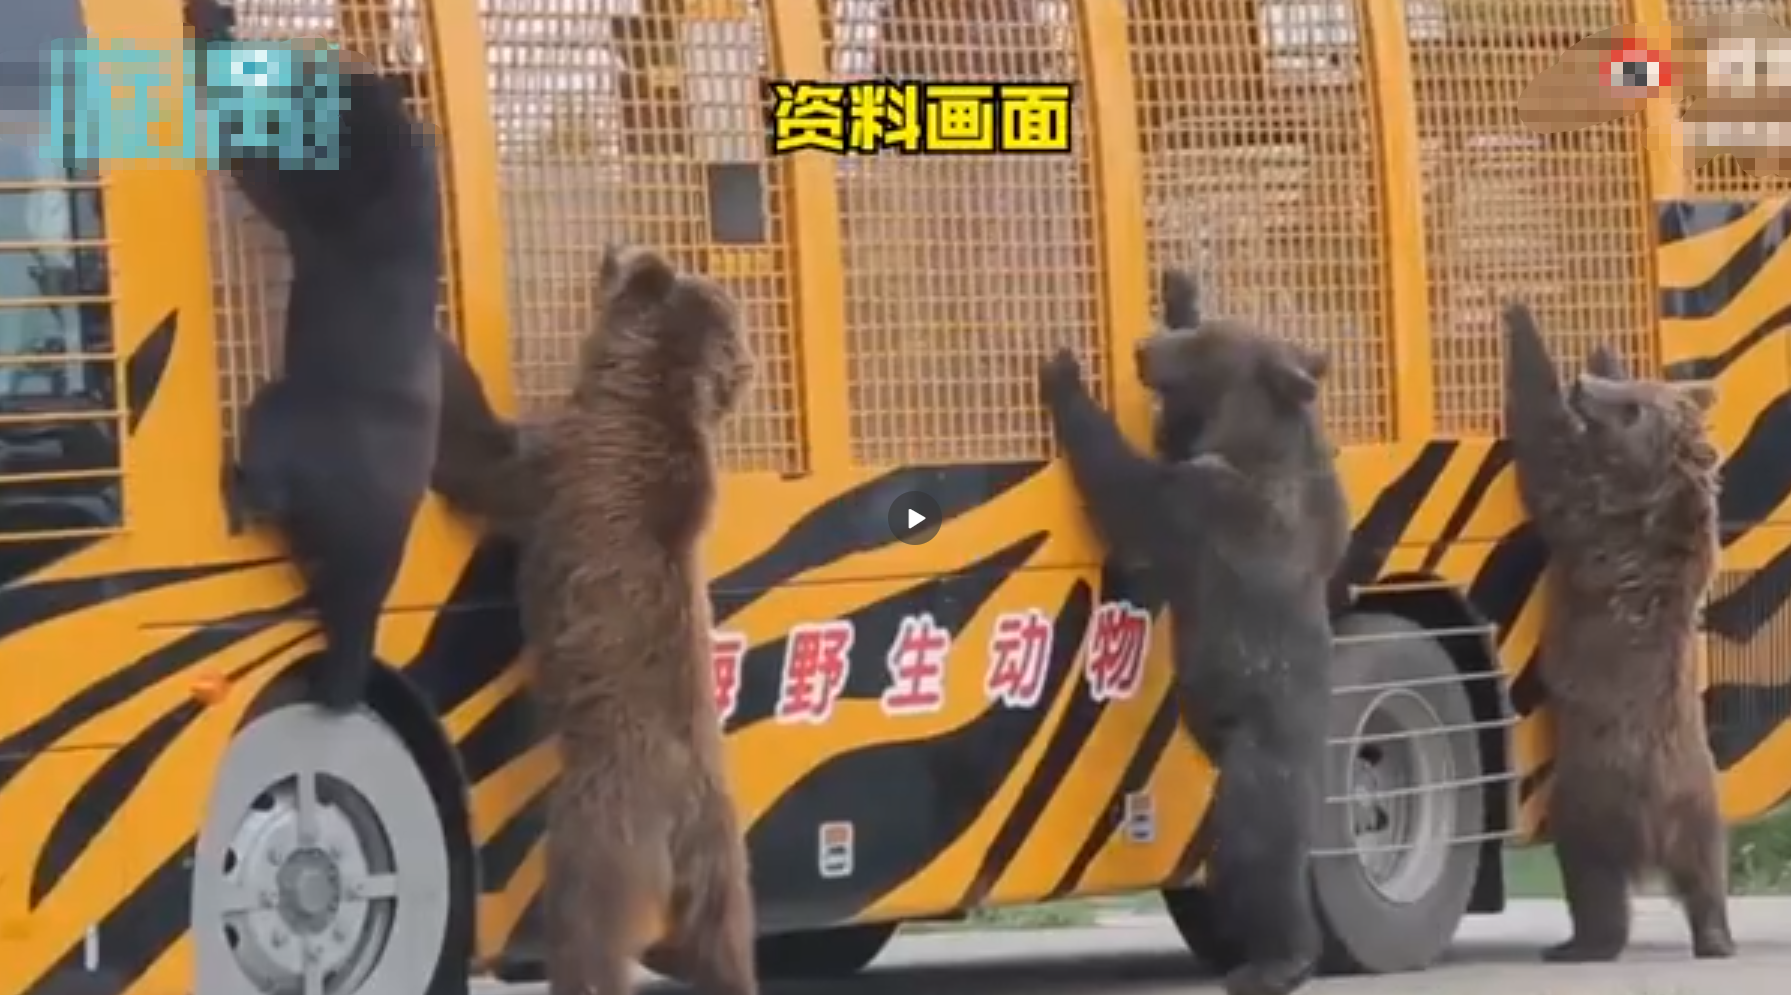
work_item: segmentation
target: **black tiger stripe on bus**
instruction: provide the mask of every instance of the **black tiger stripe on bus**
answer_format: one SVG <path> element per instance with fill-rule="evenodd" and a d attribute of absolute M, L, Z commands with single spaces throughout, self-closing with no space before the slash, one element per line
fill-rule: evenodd
<path fill-rule="evenodd" d="M 480 871 L 480 890 L 486 893 L 501 893 L 507 890 L 531 849 L 545 836 L 548 792 L 538 792 L 507 820 L 502 823 L 497 830 L 478 850 L 477 858 Z"/>
<path fill-rule="evenodd" d="M 1378 578 L 1392 549 L 1398 545 L 1416 512 L 1442 475 L 1458 448 L 1458 443 L 1450 439 L 1425 444 L 1411 465 L 1378 494 L 1374 502 L 1355 527 L 1339 575 L 1350 585 L 1368 585 Z"/>
<path fill-rule="evenodd" d="M 115 814 L 118 806 L 177 736 L 204 710 L 205 705 L 190 699 L 151 723 L 134 740 L 115 751 L 81 786 L 56 821 L 36 858 L 27 904 L 34 908 L 45 898 Z"/>
<path fill-rule="evenodd" d="M 255 568 L 278 562 L 275 557 L 254 560 L 132 570 L 91 577 L 44 581 L 0 590 L 0 641 L 51 619 L 87 609 L 101 603 L 172 585 Z"/>
<path fill-rule="evenodd" d="M 1664 319 L 1693 320 L 1712 318 L 1729 306 L 1746 286 L 1751 283 L 1784 243 L 1791 230 L 1791 201 L 1782 206 L 1708 278 L 1698 285 L 1689 287 L 1662 287 L 1659 296 L 1660 315 Z M 1657 228 L 1663 219 L 1657 213 Z"/>
<path fill-rule="evenodd" d="M 864 606 L 844 617 L 855 630 L 854 656 L 878 660 L 897 635 L 904 618 L 930 612 L 938 626 L 949 632 L 960 632 L 1015 572 L 1023 567 L 1049 536 L 1041 531 L 1028 536 L 979 561 L 947 574 L 942 574 Z M 526 804 L 479 849 L 485 890 L 502 891 L 542 831 L 539 808 Z M 742 668 L 742 682 L 735 719 L 729 725 L 730 731 L 771 717 L 775 711 L 785 637 L 753 648 Z M 851 667 L 840 699 L 875 700 L 893 680 L 885 667 L 859 665 Z M 761 826 L 785 805 L 807 806 L 803 785 L 825 768 L 850 761 L 853 756 L 882 748 L 872 747 L 831 758 L 785 793 L 757 825 Z M 821 809 L 887 801 L 883 781 L 871 780 L 846 791 L 844 803 L 831 798 L 818 802 Z M 885 744 L 893 748 L 932 752 L 934 740 Z M 812 859 L 813 824 L 809 824 L 803 842 L 788 844 Z M 761 886 L 767 895 L 775 895 L 788 876 L 770 875 Z M 860 869 L 853 877 L 861 877 L 869 845 L 859 840 Z M 1005 758 L 1009 767 L 1024 746 L 1024 741 Z M 826 786 L 836 790 L 837 781 L 829 781 Z M 762 858 L 755 848 L 755 867 Z"/>
<path fill-rule="evenodd" d="M 1094 815 L 1093 822 L 1071 860 L 1046 896 L 1046 901 L 1062 898 L 1075 892 L 1091 864 L 1122 822 L 1125 796 L 1149 786 L 1150 779 L 1179 728 L 1179 711 L 1173 692 L 1155 712 L 1138 746 L 1105 803 Z"/>
<path fill-rule="evenodd" d="M 1718 378 L 1753 349 L 1791 323 L 1791 304 L 1762 320 L 1746 333 L 1717 354 L 1686 359 L 1667 364 L 1663 370 L 1663 378 L 1669 381 L 1710 380 Z"/>
<path fill-rule="evenodd" d="M 188 931 L 191 918 L 190 892 L 191 868 L 195 853 L 193 840 L 176 850 L 98 923 L 95 931 L 102 939 L 104 956 L 97 971 L 86 969 L 86 939 L 77 939 L 54 964 L 24 987 L 24 995 L 122 995 Z"/>
<path fill-rule="evenodd" d="M 969 908 L 979 905 L 1017 856 L 1049 802 L 1054 797 L 1106 709 L 1106 701 L 1096 701 L 1077 678 L 1076 662 L 1093 616 L 1094 600 L 1088 583 L 1076 581 L 1056 614 L 1047 681 L 1037 705 L 1031 711 L 1038 719 L 1026 736 L 1028 742 L 1043 732 L 1049 737 L 1041 756 L 989 844 L 983 858 L 956 907 Z M 1046 720 L 1059 695 L 1072 695 L 1056 727 L 1047 727 Z"/>
<path fill-rule="evenodd" d="M 1760 685 L 1733 683 L 1712 686 L 1705 691 L 1704 700 L 1708 736 L 1718 770 L 1729 770 L 1756 749 L 1791 716 L 1791 684 Z"/>
<path fill-rule="evenodd" d="M 1547 565 L 1547 549 L 1531 522 L 1526 520 L 1497 539 L 1469 585 L 1469 599 L 1498 630 L 1498 643 L 1502 647 L 1518 614 L 1526 603 Z"/>
<path fill-rule="evenodd" d="M 518 658 L 523 646 L 523 638 L 513 596 L 517 548 L 510 541 L 489 537 L 478 543 L 440 609 L 436 612 L 419 651 L 405 669 L 408 678 L 422 690 L 440 716 L 452 712 L 497 677 Z M 491 760 L 462 756 L 466 764 L 486 763 L 494 770 L 521 748 Z"/>
<path fill-rule="evenodd" d="M 294 606 L 272 611 L 256 611 L 226 618 L 186 633 L 149 652 L 130 665 L 85 688 L 41 718 L 0 743 L 0 755 L 31 755 L 46 749 L 91 718 L 117 706 L 150 687 L 247 638 L 283 621 L 278 613 Z M 0 768 L 0 789 L 21 768 Z"/>
<path fill-rule="evenodd" d="M 1721 472 L 1722 485 L 1718 500 L 1725 544 L 1731 543 L 1757 524 L 1767 520 L 1775 509 L 1791 494 L 1791 393 L 1782 394 L 1766 404 L 1754 420 L 1741 441 L 1724 461 Z"/>
<path fill-rule="evenodd" d="M 1472 516 L 1479 508 L 1493 484 L 1510 464 L 1511 456 L 1508 441 L 1500 439 L 1489 447 L 1436 540 L 1427 551 L 1420 572 L 1427 574 L 1435 573 L 1448 550 L 1459 540 Z"/>
<path fill-rule="evenodd" d="M 828 500 L 795 522 L 774 545 L 753 559 L 713 579 L 711 589 L 718 620 L 733 616 L 771 589 L 803 573 L 849 556 L 893 544 L 887 523 L 889 509 L 898 497 L 913 490 L 926 493 L 938 503 L 943 521 L 947 522 L 994 500 L 1043 471 L 1049 463 L 1030 461 L 903 467 L 877 477 Z"/>
<path fill-rule="evenodd" d="M 1077 678 L 1075 666 L 1097 603 L 1126 600 L 1149 613 L 1161 625 L 1164 594 L 1142 576 L 1123 570 L 1112 560 L 1103 563 L 1098 596 L 1091 598 L 1087 585 L 1078 581 L 1060 612 L 1054 628 L 1052 674 L 1057 674 L 1059 654 L 1063 655 L 1064 692 L 1074 695 L 1058 725 L 1049 731 L 1050 740 L 1040 762 L 992 840 L 989 849 L 957 907 L 967 908 L 980 904 L 1024 846 L 1049 801 L 1055 796 L 1108 707 L 1106 701 L 1096 701 Z M 1040 702 L 1045 709 L 1057 694 L 1058 680 L 1054 678 L 1051 693 Z M 1099 812 L 1090 812 L 1090 819 L 1099 819 Z"/>
<path fill-rule="evenodd" d="M 127 430 L 134 433 L 147 413 L 158 392 L 172 356 L 178 325 L 178 311 L 170 311 L 133 350 L 125 365 Z"/>
<path fill-rule="evenodd" d="M 521 686 L 464 734 L 456 746 L 461 756 L 464 776 L 467 784 L 478 784 L 544 738 L 534 697 L 529 687 Z"/>
<path fill-rule="evenodd" d="M 969 723 L 928 739 L 877 744 L 830 758 L 789 788 L 748 831 L 755 887 L 777 896 L 779 913 L 809 922 L 848 920 L 927 865 L 964 832 L 1006 780 L 1042 718 L 1035 711 L 991 707 Z M 857 826 L 855 870 L 849 877 L 825 880 L 814 873 L 814 832 L 818 823 L 843 820 Z M 1046 533 L 1038 533 L 998 554 L 1017 567 L 1045 540 Z M 912 799 L 892 807 L 890 798 Z"/>
<path fill-rule="evenodd" d="M 1708 201 L 1673 200 L 1658 202 L 1656 210 L 1656 240 L 1658 245 L 1664 246 L 1712 232 L 1743 219 L 1758 206 L 1758 202 L 1750 200 L 1712 200 Z"/>
<path fill-rule="evenodd" d="M 176 737 L 207 707 L 189 698 L 170 712 L 155 720 L 134 738 L 112 753 L 75 793 L 51 829 L 37 859 L 31 883 L 29 904 L 35 906 L 44 898 L 114 816 L 121 800 L 127 797 Z M 310 637 L 308 631 L 230 669 L 225 676 L 234 681 L 274 659 Z"/>
<path fill-rule="evenodd" d="M 163 376 L 172 354 L 178 312 L 170 311 L 134 349 L 125 364 L 126 395 L 124 400 L 127 432 L 134 432 L 156 399 Z M 97 543 L 102 537 L 96 535 L 21 541 L 0 544 L 0 595 L 4 595 L 13 584 Z M 0 628 L 0 638 L 12 630 Z"/>

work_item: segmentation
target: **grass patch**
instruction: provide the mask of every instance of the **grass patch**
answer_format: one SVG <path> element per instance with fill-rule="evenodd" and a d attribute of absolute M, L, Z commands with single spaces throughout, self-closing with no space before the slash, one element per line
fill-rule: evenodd
<path fill-rule="evenodd" d="M 1747 823 L 1732 827 L 1729 834 L 1731 893 L 1754 895 L 1791 895 L 1791 805 Z M 1507 894 L 1513 898 L 1558 898 L 1562 895 L 1559 869 L 1551 846 L 1505 850 L 1504 859 Z M 1644 891 L 1659 892 L 1658 882 L 1648 882 Z"/>
<path fill-rule="evenodd" d="M 1786 807 L 1748 823 L 1732 827 L 1730 835 L 1730 868 L 1732 893 L 1759 895 L 1791 894 L 1791 807 Z"/>
<path fill-rule="evenodd" d="M 1052 903 L 984 908 L 973 910 L 962 920 L 914 923 L 904 928 L 916 931 L 994 930 L 1031 930 L 1077 928 L 1097 925 L 1100 911 L 1095 903 L 1084 900 L 1066 900 Z"/>

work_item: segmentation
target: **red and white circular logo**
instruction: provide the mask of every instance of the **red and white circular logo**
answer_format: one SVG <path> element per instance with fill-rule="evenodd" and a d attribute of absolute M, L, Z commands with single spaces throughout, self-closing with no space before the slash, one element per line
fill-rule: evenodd
<path fill-rule="evenodd" d="M 1614 46 L 1604 68 L 1606 85 L 1623 96 L 1638 96 L 1652 94 L 1672 84 L 1672 71 L 1669 55 L 1650 49 L 1642 40 L 1623 39 Z"/>

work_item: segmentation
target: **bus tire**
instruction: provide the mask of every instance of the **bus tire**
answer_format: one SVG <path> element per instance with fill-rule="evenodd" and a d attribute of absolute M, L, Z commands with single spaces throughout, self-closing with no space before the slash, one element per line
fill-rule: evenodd
<path fill-rule="evenodd" d="M 1312 874 L 1315 901 L 1325 941 L 1324 968 L 1333 973 L 1392 973 L 1426 968 L 1446 951 L 1469 904 L 1477 873 L 1485 828 L 1485 768 L 1471 704 L 1459 670 L 1441 644 L 1413 622 L 1394 615 L 1362 613 L 1338 619 L 1323 810 L 1318 821 Z"/>
<path fill-rule="evenodd" d="M 195 854 L 192 876 L 192 925 L 196 956 L 196 990 L 244 993 L 306 990 L 306 971 L 323 973 L 331 992 L 343 995 L 402 995 L 465 988 L 464 951 L 456 950 L 450 840 L 427 778 L 398 733 L 369 708 L 338 716 L 310 703 L 287 703 L 263 711 L 237 731 L 217 772 Z"/>
<path fill-rule="evenodd" d="M 897 923 L 864 923 L 815 930 L 768 935 L 759 938 L 756 951 L 758 975 L 766 980 L 805 980 L 846 978 L 857 973 L 870 965 L 894 937 L 899 927 Z"/>

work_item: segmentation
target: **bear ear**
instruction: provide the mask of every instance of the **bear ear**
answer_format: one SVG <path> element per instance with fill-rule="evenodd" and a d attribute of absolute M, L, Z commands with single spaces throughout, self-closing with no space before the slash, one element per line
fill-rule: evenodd
<path fill-rule="evenodd" d="M 1162 273 L 1160 291 L 1163 304 L 1163 325 L 1170 329 L 1194 329 L 1200 325 L 1199 297 L 1197 282 L 1185 270 L 1169 269 Z"/>
<path fill-rule="evenodd" d="M 1291 347 L 1297 364 L 1314 382 L 1324 380 L 1329 372 L 1329 356 L 1325 351 L 1294 344 Z"/>
<path fill-rule="evenodd" d="M 1308 370 L 1300 357 L 1278 357 L 1267 360 L 1261 370 L 1266 387 L 1274 396 L 1291 405 L 1305 405 L 1316 399 L 1319 386 L 1318 377 Z"/>
<path fill-rule="evenodd" d="M 1683 395 L 1693 402 L 1701 412 L 1708 412 L 1715 404 L 1719 395 L 1714 384 L 1708 381 L 1695 381 L 1676 385 Z"/>
<path fill-rule="evenodd" d="M 1587 371 L 1595 375 L 1612 380 L 1631 380 L 1626 364 L 1620 354 L 1607 343 L 1598 342 L 1587 359 Z"/>
<path fill-rule="evenodd" d="M 623 295 L 634 301 L 644 302 L 661 300 L 669 294 L 678 276 L 670 262 L 657 252 L 646 248 L 634 248 L 612 244 L 607 247 L 600 267 L 599 282 L 600 299 L 608 301 Z"/>

